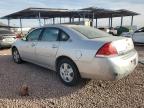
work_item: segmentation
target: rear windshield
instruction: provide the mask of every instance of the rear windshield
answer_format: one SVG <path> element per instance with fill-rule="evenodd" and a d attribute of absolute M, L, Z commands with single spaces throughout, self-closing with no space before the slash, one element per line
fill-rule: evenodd
<path fill-rule="evenodd" d="M 14 34 L 14 33 L 8 30 L 0 30 L 0 35 L 3 34 Z"/>
<path fill-rule="evenodd" d="M 82 34 L 84 35 L 82 36 L 88 37 L 86 38 L 91 39 L 98 38 L 111 36 L 111 35 L 107 33 L 102 31 L 95 28 L 84 26 L 75 26 L 71 27 L 71 28 L 81 33 Z"/>

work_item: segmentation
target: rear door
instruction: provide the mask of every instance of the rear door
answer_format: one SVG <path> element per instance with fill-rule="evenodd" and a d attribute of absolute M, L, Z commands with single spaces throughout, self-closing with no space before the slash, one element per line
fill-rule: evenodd
<path fill-rule="evenodd" d="M 36 49 L 35 51 L 37 43 L 39 39 L 39 37 L 42 32 L 42 28 L 38 28 L 40 29 L 37 29 L 29 33 L 26 38 L 26 41 L 22 41 L 22 44 L 19 49 L 21 53 L 21 55 L 22 57 L 31 61 L 36 61 L 37 58 L 36 57 L 35 53 Z"/>
<path fill-rule="evenodd" d="M 142 28 L 138 30 L 134 33 L 133 37 L 133 41 L 139 43 L 144 43 L 144 28 Z"/>
<path fill-rule="evenodd" d="M 45 28 L 41 36 L 41 38 L 39 42 L 37 43 L 36 50 L 36 54 L 38 62 L 38 63 L 43 65 L 49 68 L 54 68 L 55 64 L 56 56 L 59 46 L 59 29 L 57 28 L 52 28 L 48 27 L 46 28 Z"/>

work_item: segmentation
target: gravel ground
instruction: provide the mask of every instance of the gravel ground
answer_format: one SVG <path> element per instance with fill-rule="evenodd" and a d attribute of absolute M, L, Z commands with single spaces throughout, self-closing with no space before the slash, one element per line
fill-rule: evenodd
<path fill-rule="evenodd" d="M 118 81 L 110 82 L 112 81 L 99 81 L 95 80 L 87 81 L 82 82 L 81 84 L 75 87 L 67 87 L 62 84 L 59 80 L 55 73 L 51 71 L 32 64 L 26 62 L 19 65 L 12 62 L 11 56 L 10 49 L 0 50 L 0 104 L 0 108 L 97 108 L 95 107 L 102 108 L 144 108 L 144 65 L 140 64 L 137 67 L 133 73 L 127 77 Z M 30 92 L 30 96 L 24 97 L 19 96 L 19 91 L 21 87 L 23 84 L 27 84 L 29 86 Z M 137 46 L 136 49 L 138 50 L 140 58 L 144 58 L 144 46 Z"/>

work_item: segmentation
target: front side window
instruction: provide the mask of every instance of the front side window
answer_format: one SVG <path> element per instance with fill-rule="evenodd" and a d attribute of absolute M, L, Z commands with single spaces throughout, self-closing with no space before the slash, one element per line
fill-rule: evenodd
<path fill-rule="evenodd" d="M 37 29 L 28 34 L 27 39 L 27 41 L 37 41 L 38 40 L 40 35 L 42 31 L 42 29 Z"/>
<path fill-rule="evenodd" d="M 41 41 L 49 41 L 50 42 L 59 40 L 58 39 L 59 33 L 59 29 L 53 28 L 45 28 L 45 29 L 42 36 Z"/>

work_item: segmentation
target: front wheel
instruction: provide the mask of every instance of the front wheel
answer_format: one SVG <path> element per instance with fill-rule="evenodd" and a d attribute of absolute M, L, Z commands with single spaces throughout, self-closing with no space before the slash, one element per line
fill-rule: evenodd
<path fill-rule="evenodd" d="M 17 48 L 13 48 L 12 51 L 13 61 L 18 64 L 22 63 L 22 60 L 18 51 Z"/>
<path fill-rule="evenodd" d="M 2 48 L 1 43 L 0 45 L 0 51 Z"/>
<path fill-rule="evenodd" d="M 73 86 L 78 84 L 81 78 L 78 70 L 76 66 L 71 60 L 67 59 L 63 59 L 58 63 L 57 70 L 59 77 L 64 84 L 68 86 Z"/>

